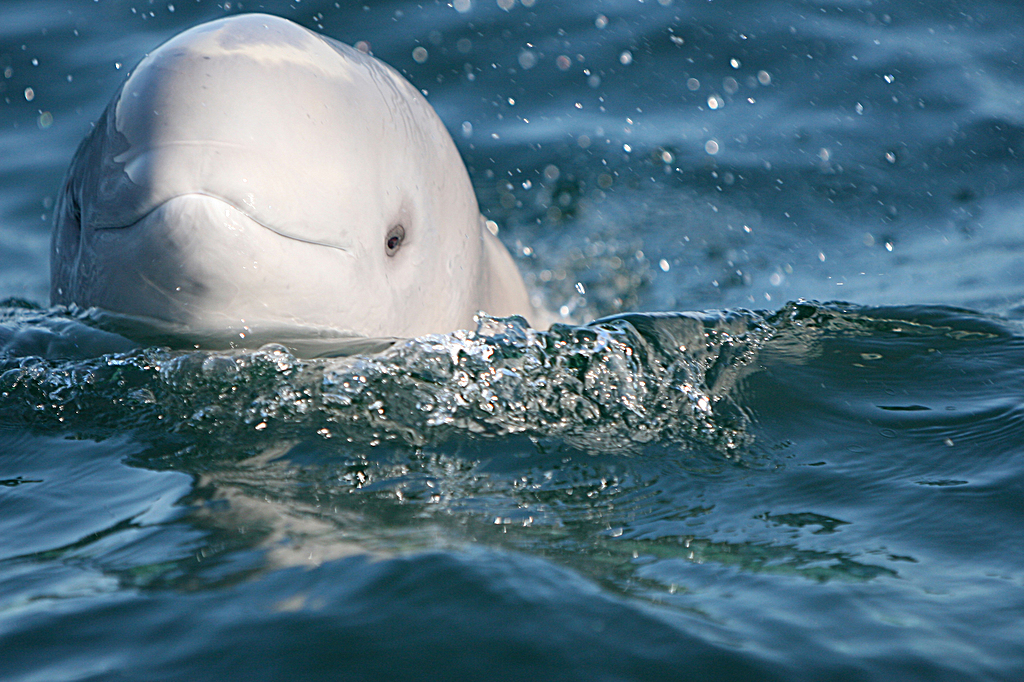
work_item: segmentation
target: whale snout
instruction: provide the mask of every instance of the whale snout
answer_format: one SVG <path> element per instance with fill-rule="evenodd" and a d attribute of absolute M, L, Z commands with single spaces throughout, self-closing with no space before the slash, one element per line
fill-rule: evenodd
<path fill-rule="evenodd" d="M 238 326 L 240 322 L 282 325 L 301 320 L 315 323 L 324 312 L 321 299 L 325 284 L 344 289 L 353 270 L 353 256 L 344 249 L 290 238 L 262 225 L 222 199 L 200 194 L 186 194 L 169 199 L 130 226 L 87 229 L 81 233 L 77 267 L 69 275 L 74 281 L 55 283 L 55 288 L 78 292 L 74 301 L 81 306 L 102 308 L 193 327 L 199 330 Z"/>

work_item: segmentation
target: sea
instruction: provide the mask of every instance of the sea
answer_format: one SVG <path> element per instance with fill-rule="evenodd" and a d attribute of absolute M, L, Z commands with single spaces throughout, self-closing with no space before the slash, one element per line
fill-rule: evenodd
<path fill-rule="evenodd" d="M 0 19 L 0 678 L 6 682 L 93 680 L 510 680 L 919 681 L 1024 679 L 1024 9 L 1017 0 L 290 0 L 3 0 Z M 213 351 L 134 337 L 101 311 L 49 304 L 49 242 L 56 197 L 67 163 L 118 87 L 146 53 L 190 26 L 241 12 L 268 12 L 366 50 L 395 67 L 426 95 L 452 134 L 469 170 L 484 214 L 497 225 L 533 296 L 558 321 L 547 329 L 480 314 L 475 327 L 326 358 L 278 343 Z"/>

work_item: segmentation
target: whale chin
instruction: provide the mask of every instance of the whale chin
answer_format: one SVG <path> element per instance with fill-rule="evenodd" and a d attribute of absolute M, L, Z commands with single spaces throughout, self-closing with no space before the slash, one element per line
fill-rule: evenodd
<path fill-rule="evenodd" d="M 262 225 L 225 200 L 202 194 L 186 194 L 171 198 L 130 226 L 87 230 L 82 236 L 77 268 L 70 273 L 70 281 L 54 283 L 55 303 L 70 303 L 187 328 L 200 335 L 221 331 L 229 337 L 241 329 L 298 327 L 330 329 L 341 335 L 377 336 L 378 330 L 337 324 L 348 317 L 336 305 L 347 296 L 324 297 L 325 290 L 343 293 L 352 287 L 354 259 L 349 250 L 295 239 Z M 74 292 L 73 300 L 59 300 L 64 292 Z M 357 320 L 366 316 L 352 314 L 349 319 Z"/>
<path fill-rule="evenodd" d="M 403 339 L 389 336 L 366 336 L 329 327 L 320 327 L 303 324 L 260 321 L 246 322 L 225 317 L 222 324 L 214 324 L 208 319 L 198 326 L 140 315 L 113 312 L 99 307 L 82 308 L 75 303 L 64 308 L 72 318 L 85 324 L 88 328 L 112 335 L 111 340 L 104 337 L 105 345 L 97 346 L 107 353 L 124 352 L 136 345 L 166 347 L 175 350 L 203 350 L 260 349 L 271 351 L 283 350 L 303 358 L 335 357 L 383 351 Z"/>

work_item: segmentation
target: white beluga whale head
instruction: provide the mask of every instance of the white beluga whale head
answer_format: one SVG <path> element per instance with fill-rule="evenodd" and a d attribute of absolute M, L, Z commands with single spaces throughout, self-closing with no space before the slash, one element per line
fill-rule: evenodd
<path fill-rule="evenodd" d="M 182 33 L 148 55 L 130 75 L 74 157 L 58 201 L 51 252 L 51 297 L 53 304 L 74 304 L 166 323 L 205 338 L 238 337 L 241 329 L 269 339 L 280 330 L 311 329 L 364 337 L 406 337 L 470 327 L 475 313 L 532 315 L 525 288 L 511 257 L 481 218 L 469 177 L 450 135 L 423 96 L 394 70 L 372 57 L 278 17 L 251 13 L 213 21 Z"/>

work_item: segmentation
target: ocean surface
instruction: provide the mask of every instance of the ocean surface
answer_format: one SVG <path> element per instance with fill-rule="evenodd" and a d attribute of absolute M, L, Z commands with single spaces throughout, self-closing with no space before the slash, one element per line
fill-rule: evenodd
<path fill-rule="evenodd" d="M 1018 680 L 1024 677 L 1024 9 L 1017 1 L 773 0 L 263 2 L 192 0 L 4 0 L 0 19 L 0 680 Z M 424 90 L 463 152 L 485 214 L 497 224 L 537 300 L 560 317 L 550 330 L 483 316 L 476 329 L 404 341 L 375 354 L 313 359 L 284 345 L 192 352 L 133 338 L 98 311 L 49 307 L 48 244 L 56 193 L 75 148 L 134 65 L 153 47 L 197 23 L 243 11 L 267 11 L 373 52 Z"/>

